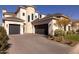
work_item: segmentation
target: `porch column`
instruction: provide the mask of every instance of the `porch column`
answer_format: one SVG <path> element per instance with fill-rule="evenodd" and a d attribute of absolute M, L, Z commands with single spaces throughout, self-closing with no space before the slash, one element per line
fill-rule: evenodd
<path fill-rule="evenodd" d="M 21 24 L 20 27 L 20 34 L 23 34 L 23 24 Z"/>

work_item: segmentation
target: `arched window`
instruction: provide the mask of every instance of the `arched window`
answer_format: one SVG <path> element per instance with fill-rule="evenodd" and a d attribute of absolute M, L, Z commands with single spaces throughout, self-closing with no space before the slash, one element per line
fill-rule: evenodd
<path fill-rule="evenodd" d="M 42 18 L 42 15 L 40 15 L 40 18 Z"/>
<path fill-rule="evenodd" d="M 34 18 L 34 14 L 32 14 L 32 21 Z"/>
<path fill-rule="evenodd" d="M 30 22 L 30 15 L 28 15 L 28 22 Z"/>
<path fill-rule="evenodd" d="M 37 16 L 34 17 L 37 18 Z"/>
<path fill-rule="evenodd" d="M 25 16 L 25 13 L 23 13 L 23 16 Z"/>

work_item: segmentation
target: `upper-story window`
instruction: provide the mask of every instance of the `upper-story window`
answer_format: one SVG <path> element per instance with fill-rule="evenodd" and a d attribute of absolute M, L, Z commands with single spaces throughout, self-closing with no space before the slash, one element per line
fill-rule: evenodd
<path fill-rule="evenodd" d="M 40 15 L 40 18 L 42 18 L 42 15 Z"/>
<path fill-rule="evenodd" d="M 28 22 L 30 22 L 30 15 L 28 15 Z"/>
<path fill-rule="evenodd" d="M 56 16 L 57 18 L 61 18 L 61 16 Z"/>
<path fill-rule="evenodd" d="M 37 18 L 37 16 L 34 17 Z"/>
<path fill-rule="evenodd" d="M 68 30 L 70 31 L 71 26 L 68 26 Z"/>
<path fill-rule="evenodd" d="M 25 16 L 25 13 L 23 13 L 23 16 Z"/>
<path fill-rule="evenodd" d="M 34 14 L 32 14 L 32 21 L 34 18 Z"/>

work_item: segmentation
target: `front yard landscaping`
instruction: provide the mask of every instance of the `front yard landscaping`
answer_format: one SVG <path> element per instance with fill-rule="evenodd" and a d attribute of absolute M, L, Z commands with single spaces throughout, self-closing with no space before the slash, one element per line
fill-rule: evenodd
<path fill-rule="evenodd" d="M 79 44 L 79 33 L 75 33 L 74 31 L 70 31 L 66 32 L 58 29 L 55 31 L 55 35 L 54 36 L 50 36 L 49 34 L 48 38 L 51 40 L 56 41 L 61 43 L 66 44 L 70 46 L 75 46 L 78 42 Z"/>
<path fill-rule="evenodd" d="M 69 40 L 78 41 L 79 41 L 79 34 L 70 34 L 72 35 L 69 34 L 67 35 L 65 35 L 64 38 Z"/>
<path fill-rule="evenodd" d="M 2 27 L 0 25 L 0 54 L 4 54 L 8 52 L 6 52 L 9 47 L 8 41 L 9 39 L 7 35 L 6 30 Z"/>

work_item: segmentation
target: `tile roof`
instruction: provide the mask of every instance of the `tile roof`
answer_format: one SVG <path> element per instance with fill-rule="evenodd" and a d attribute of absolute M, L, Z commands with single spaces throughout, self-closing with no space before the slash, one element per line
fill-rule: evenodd
<path fill-rule="evenodd" d="M 46 24 L 48 24 L 52 19 L 57 20 L 57 18 L 51 17 L 50 15 L 48 16 L 47 16 L 43 18 L 39 19 L 39 18 L 33 21 L 32 24 L 35 25 Z"/>
<path fill-rule="evenodd" d="M 12 12 L 5 12 L 7 13 L 3 13 L 3 15 L 10 15 L 14 17 L 16 16 L 16 14 Z"/>
<path fill-rule="evenodd" d="M 7 12 L 3 14 L 9 15 L 13 15 L 15 13 L 11 12 Z"/>
<path fill-rule="evenodd" d="M 41 19 L 37 19 L 32 22 L 33 26 L 34 25 L 46 24 L 49 23 L 52 19 L 57 20 L 59 19 L 55 17 L 58 16 L 64 17 L 70 20 L 69 17 L 59 13 L 55 13 L 57 14 L 52 14 L 48 15 L 45 17 Z"/>
<path fill-rule="evenodd" d="M 58 16 L 62 17 L 67 18 L 69 19 L 70 17 L 63 15 L 65 14 L 60 13 L 56 13 L 54 14 L 49 15 L 52 16 Z"/>
<path fill-rule="evenodd" d="M 4 21 L 12 21 L 19 22 L 23 22 L 25 21 L 21 19 L 16 17 L 7 17 L 2 20 Z"/>

